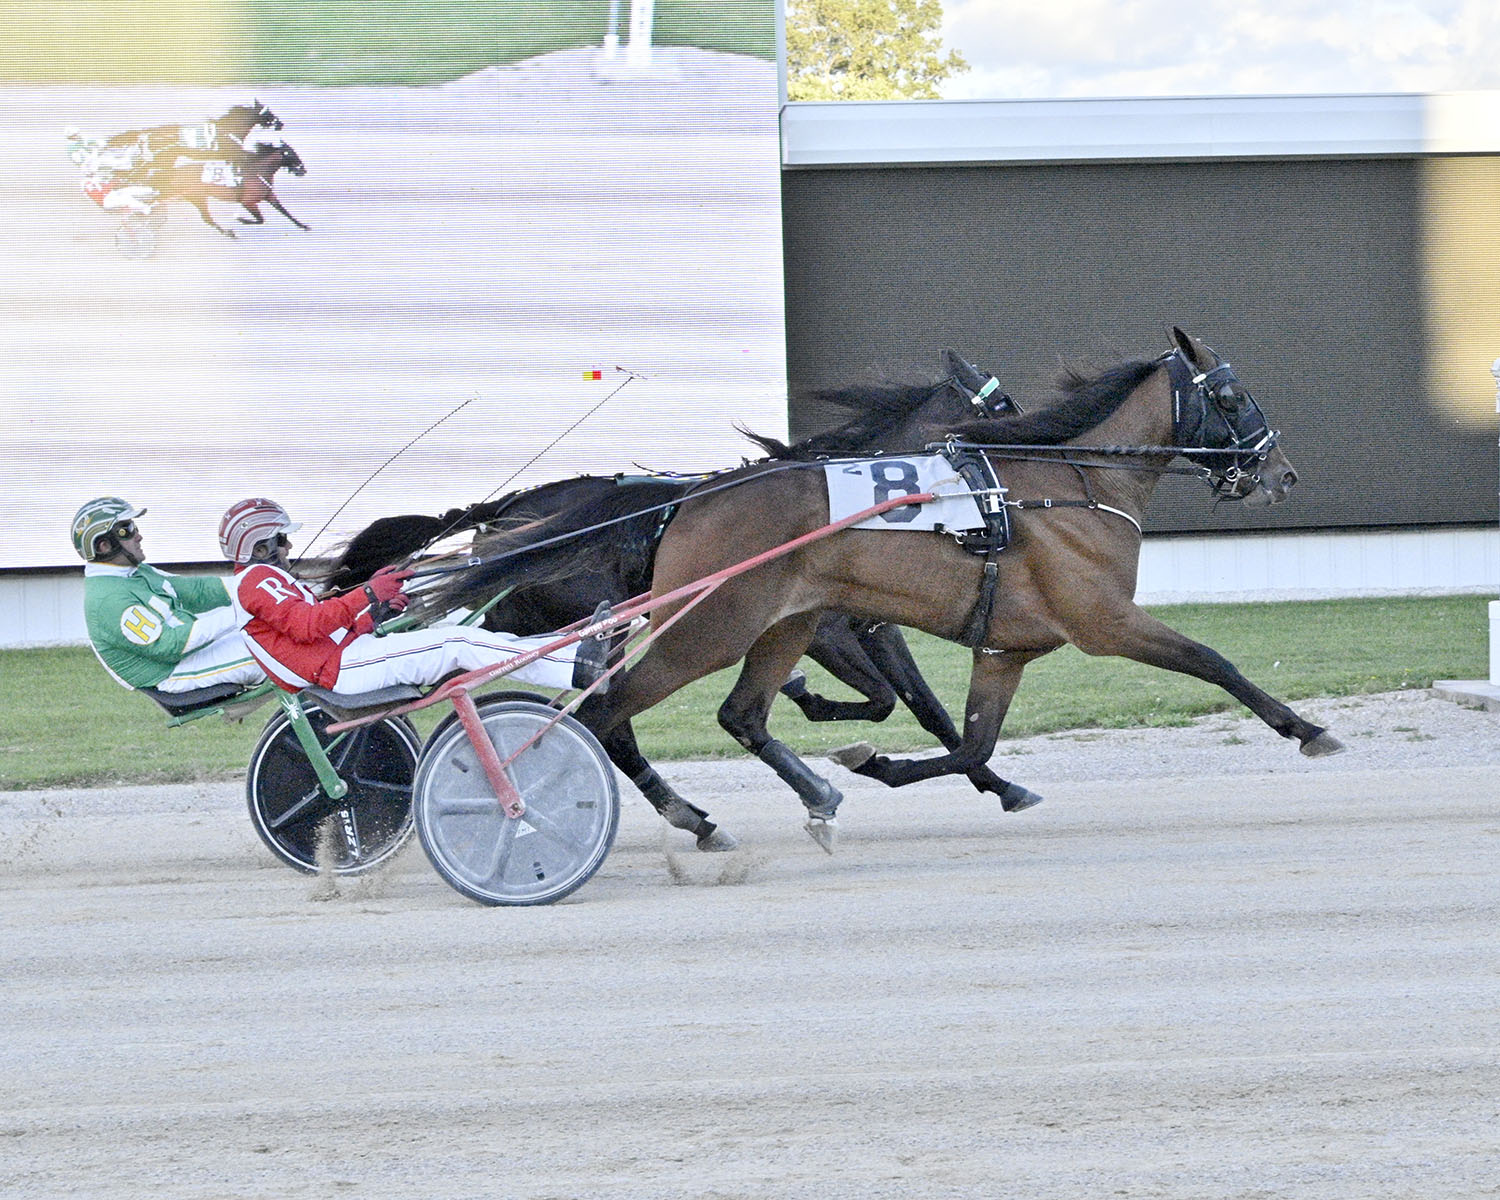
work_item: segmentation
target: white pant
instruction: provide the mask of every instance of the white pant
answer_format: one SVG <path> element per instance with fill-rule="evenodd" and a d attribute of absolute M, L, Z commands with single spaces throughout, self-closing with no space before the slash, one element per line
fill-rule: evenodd
<path fill-rule="evenodd" d="M 169 693 L 180 693 L 225 683 L 258 684 L 266 679 L 265 673 L 248 652 L 241 633 L 236 630 L 184 656 L 168 677 L 156 685 L 157 690 Z"/>
<path fill-rule="evenodd" d="M 456 671 L 470 671 L 496 664 L 557 640 L 556 633 L 527 638 L 470 627 L 447 626 L 407 631 L 379 637 L 369 634 L 356 637 L 344 649 L 333 692 L 346 695 L 373 691 L 396 684 L 431 685 Z M 573 663 L 578 648 L 575 641 L 504 677 L 554 690 L 572 687 Z"/>
<path fill-rule="evenodd" d="M 153 189 L 145 186 L 128 186 L 114 189 L 103 198 L 101 205 L 105 210 L 124 210 L 143 215 L 148 214 L 151 210 L 157 194 Z"/>

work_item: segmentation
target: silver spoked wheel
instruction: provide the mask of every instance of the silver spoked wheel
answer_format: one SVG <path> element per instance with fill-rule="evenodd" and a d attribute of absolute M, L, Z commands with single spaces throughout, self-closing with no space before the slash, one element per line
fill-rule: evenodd
<path fill-rule="evenodd" d="M 156 250 L 158 224 L 152 222 L 149 217 L 137 214 L 129 214 L 123 220 L 115 235 L 115 245 L 120 254 L 128 258 L 151 258 Z"/>
<path fill-rule="evenodd" d="M 337 801 L 327 795 L 284 713 L 273 715 L 251 756 L 246 782 L 247 802 L 253 826 L 265 845 L 285 864 L 312 874 L 325 866 L 337 875 L 352 875 L 371 870 L 390 860 L 405 845 L 412 832 L 410 797 L 420 745 L 418 734 L 404 718 L 389 718 L 333 736 L 324 731 L 333 720 L 313 704 L 303 707 L 340 778 L 348 785 L 348 793 Z"/>
<path fill-rule="evenodd" d="M 533 905 L 550 903 L 576 890 L 598 870 L 613 844 L 619 821 L 619 799 L 612 765 L 594 736 L 572 718 L 562 718 L 506 768 L 527 809 L 520 819 L 507 818 L 493 793 L 463 726 L 455 722 L 434 736 L 423 751 L 413 788 L 413 815 L 421 843 L 438 873 L 461 894 L 488 905 Z M 502 761 L 557 718 L 557 712 L 543 704 L 511 700 L 481 700 L 477 711 Z"/>

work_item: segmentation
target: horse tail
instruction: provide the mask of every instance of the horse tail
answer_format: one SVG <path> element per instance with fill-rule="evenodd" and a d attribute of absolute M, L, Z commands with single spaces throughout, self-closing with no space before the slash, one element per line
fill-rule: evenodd
<path fill-rule="evenodd" d="M 541 587 L 587 571 L 598 571 L 602 560 L 622 568 L 620 577 L 647 587 L 656 543 L 671 511 L 658 507 L 681 498 L 698 480 L 653 480 L 622 484 L 608 478 L 609 487 L 559 509 L 538 515 L 533 510 L 532 519 L 480 536 L 475 545 L 477 564 L 442 578 L 419 592 L 411 610 L 419 618 L 432 619 L 458 608 L 476 608 L 507 587 Z M 525 518 L 519 507 L 513 516 Z"/>

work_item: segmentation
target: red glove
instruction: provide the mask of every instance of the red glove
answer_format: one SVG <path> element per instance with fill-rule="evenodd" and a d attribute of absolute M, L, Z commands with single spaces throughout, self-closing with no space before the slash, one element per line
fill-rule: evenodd
<path fill-rule="evenodd" d="M 393 613 L 399 613 L 405 610 L 410 601 L 410 597 L 403 592 L 398 591 L 388 600 L 385 603 L 386 608 Z"/>
<path fill-rule="evenodd" d="M 375 573 L 365 586 L 366 592 L 374 597 L 374 602 L 383 603 L 396 607 L 395 601 L 400 596 L 403 602 L 399 607 L 404 608 L 406 599 L 402 592 L 402 584 L 414 574 L 411 570 L 392 566 L 383 568 Z"/>

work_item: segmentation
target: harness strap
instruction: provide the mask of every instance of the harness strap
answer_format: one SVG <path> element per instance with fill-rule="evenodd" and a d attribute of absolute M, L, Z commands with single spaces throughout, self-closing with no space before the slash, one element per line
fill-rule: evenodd
<path fill-rule="evenodd" d="M 1128 512 L 1094 500 L 1064 500 L 1040 499 L 1038 500 L 1026 500 L 1006 501 L 1010 506 L 1020 509 L 1031 509 L 1070 508 L 1077 507 L 1104 511 L 1120 516 L 1137 528 L 1138 532 L 1143 532 L 1140 523 Z"/>
<path fill-rule="evenodd" d="M 977 648 L 983 644 L 990 621 L 998 588 L 998 550 L 990 550 L 985 559 L 977 599 L 968 616 L 958 639 L 960 644 L 971 649 Z"/>

